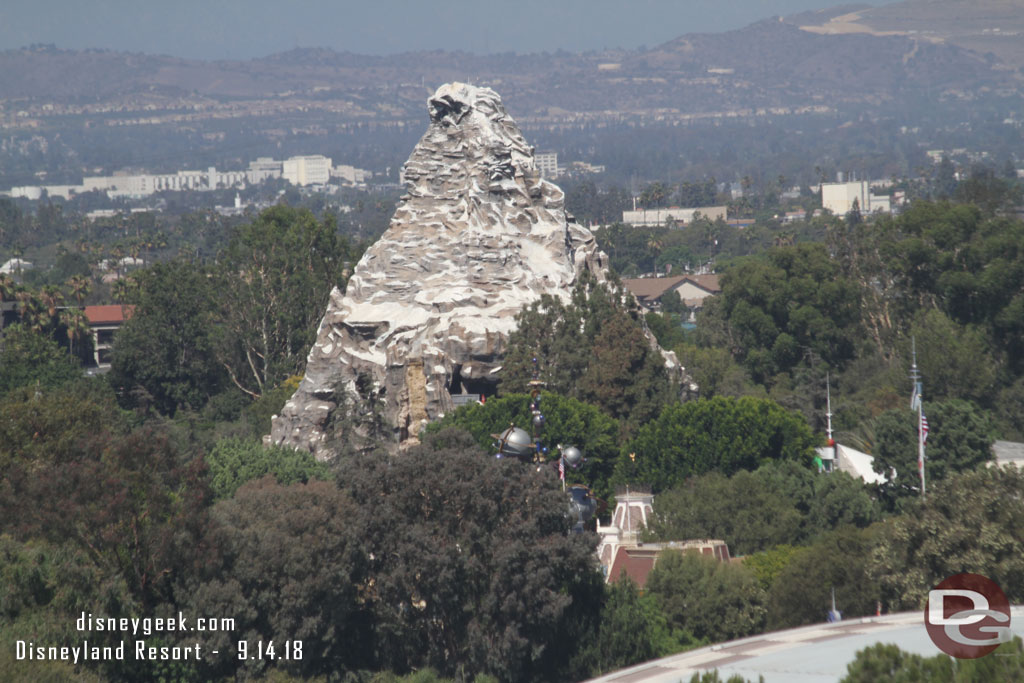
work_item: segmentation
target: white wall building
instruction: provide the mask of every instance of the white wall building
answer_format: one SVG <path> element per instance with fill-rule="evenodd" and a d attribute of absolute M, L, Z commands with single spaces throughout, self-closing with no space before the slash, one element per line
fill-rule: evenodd
<path fill-rule="evenodd" d="M 283 162 L 282 177 L 294 185 L 321 185 L 329 182 L 332 163 L 331 159 L 320 155 L 290 157 Z"/>
<path fill-rule="evenodd" d="M 855 201 L 862 215 L 877 212 L 891 213 L 891 204 L 889 195 L 875 195 L 871 193 L 868 181 L 856 181 L 841 183 L 823 183 L 821 187 L 823 208 L 827 209 L 836 215 L 843 215 L 851 211 Z"/>
<path fill-rule="evenodd" d="M 544 178 L 553 178 L 557 177 L 559 173 L 557 152 L 541 152 L 534 155 L 534 160 L 536 168 Z"/>
<path fill-rule="evenodd" d="M 134 174 L 122 172 L 109 176 L 88 176 L 78 185 L 20 186 L 0 195 L 39 201 L 45 191 L 49 196 L 70 199 L 73 195 L 96 191 L 105 193 L 110 197 L 142 197 L 164 191 L 205 191 L 218 189 L 243 188 L 247 185 L 256 185 L 272 178 L 284 177 L 295 185 L 326 185 L 332 176 L 341 178 L 351 184 L 362 184 L 372 177 L 372 172 L 347 165 L 332 168 L 332 159 L 319 155 L 292 157 L 282 162 L 268 157 L 261 157 L 250 163 L 247 170 L 218 171 L 214 166 L 204 170 L 184 170 L 166 174 Z"/>
<path fill-rule="evenodd" d="M 372 172 L 357 168 L 350 165 L 339 165 L 332 168 L 330 172 L 332 177 L 340 178 L 346 182 L 353 185 L 365 183 L 368 179 L 372 177 Z"/>
<path fill-rule="evenodd" d="M 708 207 L 656 209 L 643 209 L 623 212 L 622 222 L 636 227 L 664 227 L 671 224 L 685 225 L 691 223 L 699 213 L 703 217 L 713 221 L 719 218 L 725 220 L 727 216 L 727 206 L 710 206 Z"/>

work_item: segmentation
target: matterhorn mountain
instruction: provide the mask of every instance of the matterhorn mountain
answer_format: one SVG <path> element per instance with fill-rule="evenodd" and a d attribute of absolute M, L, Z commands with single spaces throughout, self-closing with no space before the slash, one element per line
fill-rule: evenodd
<path fill-rule="evenodd" d="M 603 281 L 608 261 L 590 233 L 565 212 L 563 191 L 540 177 L 531 148 L 493 90 L 454 82 L 440 87 L 428 101 L 430 125 L 402 169 L 408 192 L 399 202 L 389 228 L 359 261 L 343 295 L 336 287 L 309 355 L 304 380 L 273 423 L 270 442 L 311 451 L 322 460 L 336 455 L 331 445 L 340 437 L 349 444 L 374 434 L 397 446 L 413 446 L 423 425 L 453 409 L 452 393 L 491 393 L 499 375 L 506 342 L 521 308 L 548 293 L 566 301 L 577 278 L 587 270 Z"/>

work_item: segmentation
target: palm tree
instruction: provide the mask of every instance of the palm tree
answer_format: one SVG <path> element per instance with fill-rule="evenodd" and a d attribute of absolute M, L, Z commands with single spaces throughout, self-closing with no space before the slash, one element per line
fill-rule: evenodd
<path fill-rule="evenodd" d="M 121 305 L 123 316 L 125 305 L 133 299 L 135 294 L 139 288 L 138 281 L 134 278 L 130 276 L 120 278 L 114 282 L 111 290 L 113 298 Z"/>
<path fill-rule="evenodd" d="M 40 291 L 39 300 L 46 309 L 51 319 L 56 315 L 57 309 L 64 302 L 64 298 L 62 293 L 58 287 L 54 285 L 44 285 Z"/>
<path fill-rule="evenodd" d="M 69 355 L 73 355 L 74 351 L 74 344 L 86 338 L 90 333 L 90 329 L 87 318 L 82 310 L 78 309 L 65 309 L 60 312 L 60 322 L 65 327 L 69 345 Z"/>
<path fill-rule="evenodd" d="M 9 301 L 13 301 L 15 296 L 16 288 L 16 284 L 12 277 L 6 274 L 0 274 L 0 344 L 2 344 L 4 321 L 4 304 Z"/>
<path fill-rule="evenodd" d="M 115 262 L 115 269 L 119 279 L 121 276 L 122 260 L 125 255 L 125 249 L 123 243 L 118 242 L 111 247 L 109 251 L 111 257 Z"/>
<path fill-rule="evenodd" d="M 16 292 L 15 297 L 17 301 L 19 316 L 22 322 L 32 330 L 36 332 L 42 332 L 45 326 L 44 315 L 45 309 L 40 301 L 32 291 L 27 289 L 22 289 Z"/>
<path fill-rule="evenodd" d="M 73 275 L 66 283 L 72 295 L 78 303 L 80 308 L 83 304 L 84 298 L 88 295 L 91 289 L 91 284 L 89 278 L 81 275 Z"/>

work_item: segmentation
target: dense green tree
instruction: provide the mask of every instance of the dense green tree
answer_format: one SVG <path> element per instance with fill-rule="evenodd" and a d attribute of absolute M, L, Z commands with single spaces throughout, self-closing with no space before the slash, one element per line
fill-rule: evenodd
<path fill-rule="evenodd" d="M 679 390 L 669 377 L 664 360 L 645 336 L 638 312 L 626 306 L 623 301 L 632 301 L 615 282 L 611 289 L 597 282 L 592 275 L 584 274 L 574 289 L 568 305 L 551 296 L 545 296 L 522 310 L 517 317 L 517 330 L 510 335 L 500 386 L 501 392 L 525 392 L 533 376 L 536 358 L 540 377 L 551 391 L 594 404 L 619 421 L 625 432 L 629 432 L 655 415 Z"/>
<path fill-rule="evenodd" d="M 754 634 L 763 630 L 765 623 L 765 595 L 753 574 L 741 565 L 722 562 L 716 559 L 696 553 L 684 553 L 666 551 L 649 575 L 645 588 L 657 601 L 671 626 L 690 633 L 697 639 L 706 642 L 718 642 Z"/>
<path fill-rule="evenodd" d="M 218 307 L 217 349 L 219 357 L 234 384 L 255 398 L 304 368 L 306 356 L 314 340 L 318 322 L 323 317 L 332 288 L 344 285 L 343 270 L 353 251 L 349 243 L 338 236 L 332 218 L 319 222 L 310 211 L 277 206 L 263 212 L 253 222 L 237 226 L 221 259 L 217 301 Z"/>
<path fill-rule="evenodd" d="M 4 467 L 17 463 L 29 469 L 75 461 L 90 441 L 105 434 L 124 436 L 129 430 L 129 425 L 118 408 L 111 390 L 102 381 L 81 379 L 73 383 L 46 388 L 41 387 L 27 387 L 11 392 L 0 401 L 0 473 L 6 474 Z"/>
<path fill-rule="evenodd" d="M 284 486 L 267 477 L 242 486 L 231 499 L 222 500 L 214 509 L 205 542 L 220 549 L 218 562 L 186 578 L 180 590 L 187 595 L 187 607 L 195 614 L 231 615 L 236 619 L 234 632 L 211 634 L 205 646 L 226 652 L 235 651 L 237 640 L 274 642 L 279 654 L 284 641 L 302 641 L 302 658 L 276 662 L 273 666 L 306 676 L 357 670 L 372 665 L 373 649 L 361 604 L 372 598 L 373 584 L 366 584 L 367 556 L 351 525 L 356 512 L 351 498 L 330 482 L 312 481 Z M 266 667 L 265 660 L 240 663 L 232 658 L 213 658 L 207 663 L 209 676 L 233 673 L 254 675 Z"/>
<path fill-rule="evenodd" d="M 655 337 L 661 347 L 665 349 L 673 349 L 684 341 L 685 335 L 683 330 L 681 317 L 677 314 L 665 312 L 661 313 L 651 312 L 644 315 L 644 321 L 648 329 Z M 674 296 L 678 301 L 678 294 Z"/>
<path fill-rule="evenodd" d="M 24 386 L 37 386 L 45 388 L 54 388 L 82 376 L 82 368 L 66 351 L 42 334 L 33 331 L 20 324 L 8 326 L 3 332 L 2 348 L 0 346 L 0 398 L 13 389 Z"/>
<path fill-rule="evenodd" d="M 535 680 L 568 680 L 584 676 L 586 672 L 568 670 L 575 650 L 593 636 L 603 582 L 592 561 L 596 538 L 590 534 L 570 534 L 565 498 L 554 475 L 514 461 L 489 458 L 472 448 L 472 443 L 446 431 L 437 435 L 439 449 L 429 443 L 397 458 L 345 463 L 339 478 L 359 508 L 349 525 L 362 540 L 369 578 L 363 589 L 367 608 L 372 613 L 378 666 L 401 673 L 413 667 L 431 666 L 442 674 L 469 677 L 484 671 L 504 681 Z"/>
<path fill-rule="evenodd" d="M 1024 472 L 1012 467 L 991 467 L 951 476 L 929 488 L 925 501 L 914 501 L 903 515 L 890 519 L 883 528 L 871 556 L 871 576 L 881 589 L 883 604 L 887 611 L 918 609 L 924 606 L 928 590 L 949 576 L 964 572 L 978 573 L 989 577 L 1003 588 L 1012 604 L 1024 599 Z"/>
<path fill-rule="evenodd" d="M 698 386 L 698 393 L 700 397 L 709 399 L 718 396 L 729 396 L 736 397 L 753 394 L 757 392 L 744 368 L 738 364 L 727 349 L 719 347 L 702 347 L 684 343 L 674 348 L 680 361 Z M 760 393 L 764 395 L 763 388 Z"/>
<path fill-rule="evenodd" d="M 545 424 L 540 434 L 543 442 L 549 449 L 548 460 L 556 458 L 558 444 L 577 446 L 583 453 L 586 462 L 579 468 L 566 470 L 567 483 L 584 483 L 591 487 L 601 499 L 610 500 L 612 470 L 619 452 L 619 427 L 617 422 L 593 406 L 580 401 L 549 392 L 542 392 L 540 406 L 545 419 Z M 488 400 L 485 404 L 472 404 L 461 408 L 428 427 L 428 431 L 434 432 L 453 426 L 468 431 L 480 447 L 493 454 L 493 434 L 500 433 L 512 423 L 532 432 L 530 397 L 524 394 L 513 394 Z"/>
<path fill-rule="evenodd" d="M 667 634 L 668 628 L 666 620 L 652 597 L 642 595 L 634 582 L 627 577 L 608 586 L 601 614 L 601 624 L 596 638 L 586 652 L 592 659 L 592 675 L 599 675 L 634 664 L 670 654 L 681 649 L 681 645 Z"/>
<path fill-rule="evenodd" d="M 967 178 L 958 184 L 952 198 L 959 202 L 967 203 L 977 206 L 986 214 L 991 215 L 1001 210 L 1010 208 L 1020 201 L 1021 193 L 1020 187 L 1010 179 L 997 177 L 994 169 L 982 166 L 977 166 L 972 168 Z"/>
<path fill-rule="evenodd" d="M 80 641 L 81 633 L 75 630 L 75 621 L 83 610 L 95 613 L 130 613 L 140 608 L 131 598 L 123 582 L 96 567 L 82 550 L 76 549 L 73 543 L 52 544 L 36 540 L 21 542 L 6 534 L 0 534 L 0 637 L 8 646 L 0 649 L 0 679 L 14 683 L 60 682 L 95 683 L 112 678 L 78 668 L 67 662 L 18 661 L 12 644 L 17 640 L 31 640 L 36 643 L 71 643 Z M 120 634 L 89 633 L 90 644 L 104 646 L 120 639 Z"/>
<path fill-rule="evenodd" d="M 658 492 L 682 484 L 689 476 L 715 471 L 728 475 L 743 469 L 751 470 L 776 459 L 810 464 L 815 440 L 803 418 L 768 400 L 745 397 L 738 399 L 716 397 L 666 406 L 656 419 L 642 427 L 624 449 L 616 467 L 615 480 L 619 482 L 638 481 L 648 483 Z M 635 462 L 627 456 L 630 452 L 636 454 Z"/>
<path fill-rule="evenodd" d="M 873 543 L 872 530 L 844 527 L 822 536 L 812 544 L 795 552 L 772 582 L 768 597 L 768 628 L 772 630 L 798 626 L 804 624 L 824 622 L 830 609 L 833 589 L 837 608 L 845 618 L 874 614 L 880 595 L 877 585 L 872 581 L 868 571 Z"/>
<path fill-rule="evenodd" d="M 766 592 L 770 589 L 776 578 L 788 565 L 795 555 L 802 551 L 799 547 L 787 544 L 782 544 L 743 557 L 743 565 L 751 570 L 757 579 L 760 585 Z"/>
<path fill-rule="evenodd" d="M 999 364 L 989 351 L 986 336 L 976 325 L 958 325 L 942 312 L 932 309 L 919 315 L 911 328 L 911 335 L 915 341 L 918 366 L 926 381 L 930 399 L 942 400 L 958 398 L 986 404 L 992 402 Z"/>
<path fill-rule="evenodd" d="M 664 357 L 654 349 L 637 321 L 620 311 L 604 323 L 592 342 L 590 362 L 579 383 L 580 399 L 599 406 L 606 412 L 621 421 L 629 432 L 654 418 L 662 407 L 672 399 L 673 387 L 667 376 Z"/>
<path fill-rule="evenodd" d="M 658 495 L 654 503 L 655 514 L 650 526 L 652 536 L 665 541 L 689 538 L 718 538 L 726 541 L 733 555 L 744 555 L 784 544 L 802 544 L 822 533 L 848 525 L 864 528 L 880 518 L 879 510 L 863 483 L 844 473 L 820 474 L 792 462 L 785 461 L 766 465 L 753 472 L 740 471 L 728 479 L 716 471 L 689 479 L 683 485 Z"/>
<path fill-rule="evenodd" d="M 987 683 L 991 681 L 1018 681 L 1024 679 L 1024 644 L 1018 636 L 1011 642 L 1002 644 L 990 655 L 975 659 L 954 659 L 942 653 L 928 658 L 901 650 L 897 645 L 878 643 L 858 652 L 855 659 L 847 666 L 847 675 L 842 679 L 842 683 L 957 683 Z"/>
<path fill-rule="evenodd" d="M 924 405 L 929 428 L 926 444 L 926 486 L 940 481 L 954 473 L 973 469 L 993 459 L 992 444 L 995 438 L 994 429 L 989 415 L 967 401 L 952 400 Z M 910 495 L 919 495 L 917 413 L 908 409 L 886 411 L 877 419 L 875 425 L 876 440 L 873 466 L 875 471 L 886 476 L 883 492 L 890 501 Z"/>
<path fill-rule="evenodd" d="M 211 489 L 216 499 L 231 498 L 240 486 L 248 482 L 270 475 L 283 486 L 295 483 L 305 483 L 312 479 L 327 480 L 333 479 L 326 464 L 318 462 L 310 453 L 289 448 L 264 446 L 260 440 L 254 439 L 227 438 L 217 442 L 205 458 L 208 469 Z"/>
<path fill-rule="evenodd" d="M 215 299 L 211 284 L 205 273 L 191 264 L 178 261 L 154 265 L 135 274 L 140 289 L 130 301 L 135 304 L 132 314 L 115 336 L 110 382 L 118 389 L 125 404 L 142 407 L 153 406 L 162 413 L 171 415 L 182 406 L 199 410 L 224 384 L 223 371 L 214 358 L 212 335 L 216 320 L 214 313 Z"/>
<path fill-rule="evenodd" d="M 831 368 L 841 367 L 854 357 L 855 340 L 861 335 L 860 292 L 858 287 L 841 275 L 837 264 L 831 260 L 825 248 L 819 244 L 800 244 L 795 246 L 771 249 L 763 257 L 741 260 L 724 272 L 721 279 L 722 292 L 705 305 L 698 319 L 698 338 L 704 344 L 728 348 L 757 382 L 769 384 L 775 375 L 788 372 L 808 359 L 817 359 Z"/>
<path fill-rule="evenodd" d="M 149 429 L 141 429 L 126 436 L 90 435 L 77 443 L 74 451 L 55 459 L 54 454 L 37 453 L 10 459 L 4 468 L 4 482 L 0 490 L 0 505 L 6 513 L 1 529 L 23 540 L 40 537 L 56 544 L 71 542 L 103 572 L 122 579 L 133 598 L 148 610 L 174 599 L 171 580 L 203 557 L 203 546 L 196 542 L 205 520 L 207 495 L 199 462 L 184 463 L 164 436 Z"/>
<path fill-rule="evenodd" d="M 712 538 L 724 540 L 734 555 L 743 555 L 780 544 L 801 542 L 805 539 L 804 518 L 789 500 L 768 488 L 762 480 L 751 473 L 743 471 L 729 478 L 715 472 L 691 479 L 679 487 L 660 494 L 655 499 L 655 515 L 649 527 L 653 536 L 661 540 L 676 540 L 692 538 Z"/>

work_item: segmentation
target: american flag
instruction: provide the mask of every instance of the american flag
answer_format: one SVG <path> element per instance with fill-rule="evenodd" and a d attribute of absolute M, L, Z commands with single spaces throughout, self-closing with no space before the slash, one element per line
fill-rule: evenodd
<path fill-rule="evenodd" d="M 560 479 L 563 483 L 565 480 L 565 462 L 564 458 L 559 458 L 559 473 Z"/>
<path fill-rule="evenodd" d="M 929 430 L 929 428 L 926 416 L 921 412 L 920 423 L 920 430 L 922 442 L 926 442 Z"/>

